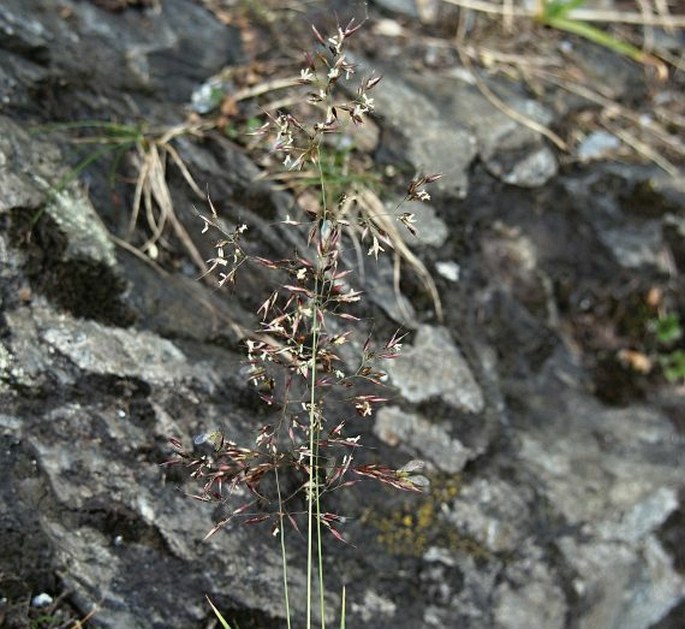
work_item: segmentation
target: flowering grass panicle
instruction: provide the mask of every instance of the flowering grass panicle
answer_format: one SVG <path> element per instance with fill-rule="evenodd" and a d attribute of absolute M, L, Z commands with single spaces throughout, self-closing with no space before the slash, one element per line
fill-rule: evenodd
<path fill-rule="evenodd" d="M 376 74 L 361 79 L 349 97 L 340 98 L 339 84 L 355 79 L 356 69 L 345 53 L 346 42 L 361 28 L 352 21 L 328 38 L 312 28 L 319 50 L 306 56 L 299 82 L 308 90 L 303 100 L 313 115 L 306 117 L 287 111 L 271 114 L 260 131 L 285 169 L 318 168 L 318 203 L 305 208 L 303 220 L 283 220 L 289 228 L 301 230 L 306 247 L 286 259 L 273 259 L 249 253 L 243 242 L 251 233 L 243 223 L 230 232 L 222 228 L 215 206 L 208 200 L 210 214 L 201 216 L 204 232 L 215 235 L 215 256 L 208 261 L 208 273 L 216 275 L 219 286 L 235 283 L 240 274 L 254 265 L 273 272 L 274 285 L 267 289 L 257 312 L 259 326 L 245 342 L 248 379 L 261 400 L 271 408 L 270 422 L 257 427 L 253 444 L 239 445 L 220 430 L 197 436 L 192 450 L 174 438 L 171 442 L 177 456 L 170 463 L 186 465 L 202 489 L 194 496 L 201 501 L 217 500 L 225 503 L 228 514 L 209 531 L 207 538 L 237 518 L 245 523 L 270 522 L 272 533 L 281 539 L 286 615 L 291 625 L 286 549 L 286 522 L 298 531 L 306 529 L 307 551 L 306 627 L 312 625 L 313 583 L 317 573 L 321 626 L 325 626 L 323 536 L 326 531 L 342 542 L 344 517 L 324 509 L 327 494 L 369 478 L 402 490 L 420 492 L 428 482 L 416 460 L 397 470 L 385 465 L 357 463 L 356 456 L 362 446 L 359 435 L 349 429 L 355 417 L 362 422 L 372 415 L 376 406 L 386 401 L 382 362 L 399 356 L 404 335 L 398 331 L 386 343 L 375 344 L 367 337 L 355 366 L 341 356 L 341 349 L 352 341 L 354 324 L 359 320 L 355 308 L 364 295 L 351 285 L 350 271 L 342 265 L 343 242 L 349 230 L 356 229 L 369 243 L 368 253 L 375 258 L 393 243 L 376 222 L 350 212 L 350 198 L 345 194 L 335 206 L 328 203 L 327 180 L 321 165 L 328 135 L 342 132 L 346 125 L 362 125 L 375 106 L 370 94 L 381 80 Z M 440 175 L 422 176 L 410 183 L 404 199 L 423 200 L 430 198 L 424 188 Z M 396 218 L 413 234 L 414 215 L 405 212 Z M 341 419 L 341 402 L 349 407 L 348 415 Z"/>

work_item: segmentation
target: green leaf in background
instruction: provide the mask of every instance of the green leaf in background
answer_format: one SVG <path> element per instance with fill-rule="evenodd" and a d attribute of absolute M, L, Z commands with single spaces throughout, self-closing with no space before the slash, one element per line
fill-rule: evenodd
<path fill-rule="evenodd" d="M 656 319 L 652 319 L 648 325 L 650 331 L 654 333 L 659 343 L 664 345 L 668 345 L 681 339 L 683 335 L 682 327 L 681 327 L 679 315 L 675 313 L 669 313 Z"/>
<path fill-rule="evenodd" d="M 665 377 L 670 383 L 674 383 L 680 380 L 685 380 L 685 351 L 681 350 L 677 350 L 668 354 L 660 356 L 660 362 Z"/>

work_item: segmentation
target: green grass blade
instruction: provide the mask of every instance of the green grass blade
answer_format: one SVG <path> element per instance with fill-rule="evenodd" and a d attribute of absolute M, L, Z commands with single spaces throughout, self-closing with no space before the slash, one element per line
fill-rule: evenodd
<path fill-rule="evenodd" d="M 649 59 L 648 55 L 638 48 L 611 35 L 602 30 L 583 22 L 562 18 L 551 18 L 544 21 L 544 23 L 551 27 L 568 32 L 579 35 L 591 41 L 632 59 L 642 64 Z"/>
<path fill-rule="evenodd" d="M 542 21 L 546 23 L 551 19 L 565 17 L 571 10 L 578 8 L 584 4 L 586 0 L 557 0 L 549 1 L 545 0 L 542 4 L 542 12 L 539 18 Z"/>
<path fill-rule="evenodd" d="M 143 131 L 140 125 L 114 123 L 113 122 L 97 120 L 83 120 L 79 121 L 52 123 L 31 128 L 30 133 L 33 135 L 46 132 L 78 130 L 95 129 L 102 130 L 113 136 L 135 139 L 143 135 Z"/>
<path fill-rule="evenodd" d="M 208 596 L 206 594 L 206 598 L 214 613 L 224 629 L 231 629 L 229 623 L 227 622 Z"/>

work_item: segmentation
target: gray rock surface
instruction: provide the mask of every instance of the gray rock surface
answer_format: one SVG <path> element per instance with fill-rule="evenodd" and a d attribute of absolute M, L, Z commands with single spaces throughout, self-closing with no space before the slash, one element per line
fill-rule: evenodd
<path fill-rule="evenodd" d="M 388 362 L 390 404 L 353 425 L 370 448 L 358 456 L 399 467 L 414 457 L 426 460 L 431 492 L 407 496 L 367 483 L 336 494 L 331 508 L 349 517 L 342 532 L 357 548 L 331 542 L 326 549 L 328 624 L 336 624 L 340 584 L 347 583 L 348 627 L 411 628 L 677 629 L 685 610 L 683 386 L 666 384 L 657 372 L 639 377 L 616 359 L 619 349 L 637 349 L 658 363 L 658 348 L 645 330 L 645 295 L 658 288 L 665 308 L 684 313 L 683 184 L 640 166 L 594 165 L 559 174 L 556 156 L 540 136 L 511 122 L 454 72 L 421 74 L 382 56 L 377 59 L 385 76 L 376 93 L 381 135 L 378 159 L 446 173 L 424 219 L 427 232 L 414 248 L 434 275 L 445 306 L 445 325 L 433 321 L 428 299 L 409 277 L 401 279 L 403 309 L 398 303 L 389 259 L 369 268 L 364 287 L 370 299 L 362 315 L 380 330 L 394 330 L 408 309 L 416 332 L 400 358 Z M 267 412 L 244 381 L 240 329 L 252 326 L 265 282 L 258 270 L 243 277 L 229 297 L 200 282 L 173 237 L 164 245 L 160 271 L 113 244 L 107 233 L 123 233 L 133 189 L 123 182 L 108 185 L 107 163 L 96 163 L 64 186 L 64 177 L 84 155 L 62 136 L 28 130 L 57 121 L 104 119 L 161 126 L 181 122 L 194 90 L 223 68 L 247 58 L 238 34 L 197 3 L 176 0 L 111 12 L 85 1 L 5 0 L 0 8 L 0 490 L 0 611 L 9 627 L 27 627 L 33 595 L 65 596 L 74 619 L 97 607 L 93 627 L 198 629 L 213 621 L 206 594 L 240 627 L 284 627 L 279 550 L 268 529 L 231 525 L 203 543 L 222 508 L 190 499 L 197 488 L 180 469 L 160 465 L 170 457 L 169 436 L 189 442 L 200 432 L 220 428 L 238 443 L 251 444 Z M 273 223 L 293 209 L 290 196 L 254 179 L 260 171 L 242 151 L 216 132 L 200 140 L 185 137 L 174 144 L 201 186 L 207 185 L 227 224 L 241 220 L 250 224 L 250 245 L 283 257 L 304 246 Z M 171 167 L 167 175 L 179 218 L 205 256 L 212 255 L 191 209 L 197 201 Z M 298 620 L 303 610 L 304 545 L 296 533 L 290 539 L 292 602 Z M 547 125 L 552 114 L 498 79 L 493 87 L 514 106 Z M 618 99 L 632 73 L 623 65 L 610 81 Z M 366 329 L 350 345 L 363 344 Z"/>
<path fill-rule="evenodd" d="M 374 432 L 382 441 L 392 446 L 401 445 L 411 450 L 412 455 L 422 460 L 428 458 L 437 469 L 453 474 L 461 471 L 469 460 L 475 459 L 476 453 L 462 444 L 459 440 L 451 437 L 446 429 L 432 423 L 428 419 L 412 414 L 405 413 L 399 408 L 389 406 L 381 409 L 378 413 L 374 426 Z"/>
<path fill-rule="evenodd" d="M 448 227 L 442 218 L 438 216 L 435 208 L 425 202 L 412 201 L 408 201 L 401 204 L 398 208 L 395 214 L 399 215 L 403 213 L 415 214 L 415 227 L 417 231 L 416 237 L 406 236 L 407 241 L 410 246 L 415 244 L 434 247 L 438 248 L 446 242 L 449 235 Z M 389 204 L 388 209 L 392 211 L 398 204 Z"/>
<path fill-rule="evenodd" d="M 446 176 L 438 182 L 437 186 L 459 196 L 465 195 L 468 188 L 468 168 L 477 154 L 476 138 L 470 130 L 455 120 L 445 119 L 436 105 L 436 100 L 413 88 L 401 76 L 384 76 L 383 89 L 375 92 L 376 108 L 387 122 L 386 128 L 391 129 L 381 140 L 391 144 L 393 153 L 402 153 L 402 158 L 409 162 L 416 171 L 428 174 L 444 172 Z M 363 68 L 370 69 L 371 65 L 367 62 L 361 64 Z M 402 146 L 398 146 L 398 138 L 402 138 Z"/>
<path fill-rule="evenodd" d="M 447 329 L 425 325 L 418 328 L 414 343 L 402 353 L 403 360 L 389 361 L 386 367 L 393 384 L 398 387 L 403 397 L 412 402 L 421 402 L 437 395 L 456 408 L 467 412 L 478 413 L 484 409 L 483 394 L 461 353 L 452 340 Z"/>

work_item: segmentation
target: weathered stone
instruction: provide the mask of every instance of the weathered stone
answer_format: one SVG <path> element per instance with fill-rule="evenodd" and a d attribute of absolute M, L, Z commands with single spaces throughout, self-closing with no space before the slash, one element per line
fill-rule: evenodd
<path fill-rule="evenodd" d="M 684 605 L 682 395 L 651 374 L 641 401 L 610 409 L 596 398 L 621 383 L 602 384 L 593 374 L 600 354 L 645 342 L 624 330 L 645 330 L 623 312 L 638 313 L 645 300 L 624 303 L 626 292 L 645 293 L 654 286 L 679 310 L 683 264 L 682 182 L 634 165 L 582 164 L 560 178 L 546 140 L 488 103 L 463 68 L 452 68 L 454 51 L 433 41 L 409 64 L 403 56 L 412 24 L 404 22 L 388 49 L 374 51 L 380 60 L 359 65 L 385 76 L 374 92 L 381 139 L 375 155 L 403 171 L 444 172 L 425 218 L 417 255 L 439 274 L 435 279 L 445 305 L 445 328 L 429 326 L 433 316 L 404 277 L 398 304 L 391 258 L 365 262 L 367 273 L 349 276 L 367 294 L 358 314 L 384 333 L 402 319 L 417 333 L 412 344 L 386 368 L 398 392 L 375 419 L 350 418 L 344 403 L 332 413 L 364 438 L 353 463 L 405 464 L 408 456 L 426 459 L 431 490 L 421 495 L 396 494 L 366 483 L 326 496 L 326 506 L 350 517 L 340 531 L 361 551 L 326 541 L 327 617 L 337 625 L 339 580 L 347 583 L 348 626 L 404 627 L 639 629 L 675 627 Z M 3 528 L 0 538 L 0 588 L 5 596 L 8 574 L 22 582 L 4 620 L 27 627 L 34 595 L 67 596 L 75 619 L 99 604 L 93 627 L 195 627 L 213 621 L 206 593 L 237 626 L 284 627 L 280 551 L 267 528 L 230 525 L 205 542 L 200 541 L 223 511 L 185 496 L 198 491 L 180 469 L 159 466 L 170 457 L 169 436 L 191 442 L 197 433 L 220 428 L 240 445 L 253 446 L 257 427 L 272 417 L 245 382 L 238 343 L 261 300 L 266 278 L 252 267 L 227 297 L 200 283 L 173 237 L 161 244 L 165 275 L 111 244 L 99 216 L 113 232 L 125 225 L 132 188 L 125 181 L 108 188 L 108 163 L 96 163 L 68 186 L 65 156 L 82 161 L 73 144 L 31 129 L 60 120 L 143 121 L 150 127 L 180 123 L 193 90 L 242 57 L 239 35 L 199 4 L 177 0 L 127 3 L 115 14 L 91 2 L 63 0 L 58 11 L 50 0 L 5 0 L 0 8 L 0 354 L 0 500 Z M 228 228 L 240 220 L 250 225 L 245 243 L 278 259 L 306 250 L 306 236 L 294 236 L 278 222 L 295 209 L 288 194 L 273 190 L 246 154 L 217 132 L 173 142 L 201 188 L 206 185 Z M 544 125 L 569 122 L 556 114 L 575 106 L 561 95 L 553 111 L 535 104 L 512 82 L 493 76 L 488 83 L 509 105 Z M 302 537 L 288 528 L 289 577 L 296 626 L 302 625 L 305 582 Z M 200 229 L 185 185 L 173 164 L 166 172 L 178 218 L 194 239 Z M 356 369 L 365 332 L 340 349 L 346 369 Z M 641 72 L 620 62 L 623 74 L 608 79 L 619 97 Z M 212 243 L 196 239 L 203 256 L 212 256 Z M 444 62 L 439 74 L 419 64 Z M 356 267 L 351 245 L 343 262 Z"/>
<path fill-rule="evenodd" d="M 524 625 L 533 629 L 562 629 L 565 625 L 565 615 L 567 611 L 563 592 L 548 581 L 531 581 L 519 588 L 514 589 L 507 583 L 497 589 L 495 615 L 498 627 L 509 629 L 517 629 Z"/>
<path fill-rule="evenodd" d="M 449 260 L 447 261 L 438 261 L 435 266 L 438 273 L 443 277 L 451 282 L 457 282 L 459 281 L 461 269 L 458 263 Z"/>
<path fill-rule="evenodd" d="M 374 0 L 374 4 L 378 5 L 389 11 L 396 12 L 411 17 L 416 18 L 418 17 L 418 13 L 415 0 Z"/>
<path fill-rule="evenodd" d="M 578 158 L 582 161 L 589 161 L 609 158 L 620 146 L 620 141 L 616 136 L 605 131 L 596 131 L 589 134 L 580 144 L 577 149 Z"/>
<path fill-rule="evenodd" d="M 541 186 L 548 181 L 557 173 L 558 165 L 554 155 L 541 134 L 515 121 L 488 101 L 475 87 L 457 77 L 412 76 L 410 84 L 423 93 L 431 93 L 439 106 L 440 118 L 449 119 L 457 127 L 469 130 L 476 139 L 475 148 L 485 165 L 492 174 L 508 184 L 529 188 Z M 536 102 L 523 98 L 505 84 L 497 83 L 494 89 L 507 105 L 539 124 L 548 125 L 552 119 L 550 112 Z"/>
<path fill-rule="evenodd" d="M 374 427 L 375 434 L 383 441 L 392 446 L 401 445 L 414 451 L 419 458 L 429 459 L 439 469 L 448 473 L 456 473 L 462 470 L 468 461 L 475 457 L 475 453 L 470 449 L 464 446 L 458 439 L 452 438 L 446 428 L 429 422 L 428 420 L 417 415 L 406 413 L 395 407 L 385 407 L 379 410 Z"/>
<path fill-rule="evenodd" d="M 530 525 L 530 510 L 524 501 L 525 493 L 504 481 L 482 479 L 465 486 L 459 494 L 459 498 L 450 505 L 448 519 L 463 534 L 474 538 L 485 547 L 494 552 L 512 552 L 518 549 L 529 533 Z"/>
<path fill-rule="evenodd" d="M 393 383 L 408 400 L 415 402 L 427 400 L 433 396 L 439 396 L 460 410 L 475 413 L 481 412 L 484 407 L 483 394 L 461 353 L 452 340 L 448 331 L 443 328 L 423 325 L 418 328 L 414 344 L 403 351 L 403 361 L 389 361 L 386 367 Z"/>
<path fill-rule="evenodd" d="M 405 213 L 414 214 L 415 220 L 416 236 L 405 235 L 405 239 L 410 246 L 415 242 L 425 246 L 440 247 L 445 243 L 449 234 L 447 226 L 443 220 L 437 214 L 436 209 L 432 206 L 426 203 L 414 201 L 403 202 L 398 208 L 397 203 L 388 205 L 388 209 L 394 212 L 398 216 Z"/>
<path fill-rule="evenodd" d="M 0 116 L 0 196 L 0 212 L 5 212 L 13 208 L 22 208 L 28 210 L 36 210 L 49 194 L 49 184 L 40 178 L 45 175 L 45 164 L 52 162 L 54 170 L 59 158 L 59 153 L 54 146 L 35 140 L 22 128 L 8 117 Z"/>
<path fill-rule="evenodd" d="M 392 139 L 386 132 L 381 141 L 393 152 L 402 151 L 406 160 L 419 172 L 430 174 L 449 171 L 449 175 L 436 182 L 438 188 L 460 196 L 465 195 L 468 187 L 468 168 L 477 153 L 475 138 L 470 131 L 457 123 L 446 121 L 433 101 L 399 77 L 391 74 L 383 77 L 383 89 L 374 91 L 377 111 L 382 114 L 387 126 L 392 129 Z M 362 67 L 367 70 L 371 69 L 369 62 L 363 62 Z M 397 146 L 397 138 L 402 138 L 403 147 Z"/>
<path fill-rule="evenodd" d="M 554 423 L 565 421 L 565 437 L 554 430 L 539 432 L 534 440 L 526 430 L 522 435 L 523 445 L 520 456 L 545 479 L 549 500 L 558 507 L 568 523 L 582 526 L 582 541 L 566 538 L 559 541 L 568 561 L 579 574 L 574 586 L 583 597 L 600 599 L 580 625 L 588 629 L 595 626 L 646 628 L 670 610 L 685 593 L 685 582 L 673 569 L 671 562 L 653 535 L 680 504 L 672 487 L 677 478 L 678 460 L 683 457 L 673 439 L 673 427 L 666 418 L 645 408 L 638 407 L 603 412 L 589 406 L 576 395 L 562 401 L 560 416 Z M 651 459 L 650 448 L 661 443 L 659 459 Z M 626 452 L 632 452 L 630 463 L 626 464 Z M 620 581 L 610 578 L 610 574 L 622 576 Z M 669 440 L 673 445 L 664 449 Z"/>
<path fill-rule="evenodd" d="M 85 372 L 142 378 L 147 382 L 158 384 L 169 383 L 179 378 L 192 376 L 194 370 L 188 368 L 184 355 L 174 344 L 167 340 L 145 332 L 132 333 L 118 328 L 107 328 L 95 322 L 75 322 L 67 317 L 53 317 L 49 316 L 39 319 L 39 326 L 43 329 L 42 336 L 51 347 L 65 355 L 77 366 Z"/>
<path fill-rule="evenodd" d="M 655 222 L 638 226 L 622 228 L 618 227 L 614 229 L 602 231 L 601 237 L 604 243 L 612 250 L 617 260 L 624 268 L 633 269 L 646 265 L 650 265 L 663 271 L 668 271 L 668 259 L 663 252 L 662 232 L 661 225 Z"/>
<path fill-rule="evenodd" d="M 568 538 L 560 540 L 560 547 L 569 563 L 578 575 L 573 583 L 577 593 L 582 599 L 595 601 L 588 613 L 580 620 L 579 625 L 583 629 L 591 629 L 597 626 L 634 629 L 643 629 L 653 626 L 683 597 L 684 589 L 682 577 L 673 570 L 672 563 L 659 542 L 651 536 L 647 536 L 634 548 L 615 542 L 587 542 L 580 544 Z"/>
<path fill-rule="evenodd" d="M 556 174 L 558 167 L 554 154 L 549 147 L 540 145 L 540 138 L 531 138 L 529 133 L 524 132 L 518 128 L 510 130 L 502 129 L 500 135 L 493 134 L 484 137 L 481 150 L 481 155 L 491 173 L 509 184 L 524 187 L 535 187 L 542 186 Z M 521 153 L 525 154 L 523 158 L 509 156 L 516 156 Z"/>

